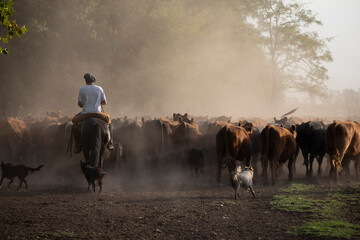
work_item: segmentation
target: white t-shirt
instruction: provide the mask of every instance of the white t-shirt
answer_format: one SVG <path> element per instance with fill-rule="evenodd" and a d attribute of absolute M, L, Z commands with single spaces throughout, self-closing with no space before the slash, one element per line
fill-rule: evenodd
<path fill-rule="evenodd" d="M 86 85 L 82 87 L 81 87 L 79 91 L 78 97 L 78 101 L 82 102 L 83 106 L 82 114 L 86 113 L 97 112 L 101 112 L 101 102 L 106 100 L 105 94 L 103 90 L 100 86 L 94 85 Z"/>

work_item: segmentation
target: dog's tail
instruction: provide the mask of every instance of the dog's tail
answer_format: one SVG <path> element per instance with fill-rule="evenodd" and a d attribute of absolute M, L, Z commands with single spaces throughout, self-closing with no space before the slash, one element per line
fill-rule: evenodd
<path fill-rule="evenodd" d="M 43 167 L 45 166 L 43 165 L 41 165 L 36 168 L 32 168 L 28 167 L 28 168 L 31 172 L 38 171 Z"/>

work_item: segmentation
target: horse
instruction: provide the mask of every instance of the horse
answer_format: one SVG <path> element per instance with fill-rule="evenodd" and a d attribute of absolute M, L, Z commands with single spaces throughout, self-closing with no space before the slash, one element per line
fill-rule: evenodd
<path fill-rule="evenodd" d="M 96 118 L 87 118 L 83 123 L 81 129 L 82 149 L 86 164 L 90 165 L 92 167 L 97 167 L 101 170 L 103 165 L 102 156 L 106 148 L 107 143 L 110 141 L 110 135 L 108 127 L 108 124 L 104 121 L 100 119 Z"/>

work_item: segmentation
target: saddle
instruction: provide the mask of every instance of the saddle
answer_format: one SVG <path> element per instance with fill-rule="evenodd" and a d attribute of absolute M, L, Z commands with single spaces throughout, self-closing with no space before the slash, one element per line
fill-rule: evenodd
<path fill-rule="evenodd" d="M 74 116 L 72 120 L 73 125 L 73 129 L 72 134 L 74 138 L 75 144 L 75 151 L 73 152 L 77 153 L 81 152 L 82 148 L 81 143 L 81 131 L 80 131 L 82 123 L 86 120 L 90 118 L 96 118 L 101 120 L 107 123 L 109 128 L 110 140 L 107 145 L 108 150 L 112 150 L 114 149 L 113 145 L 112 134 L 112 128 L 111 119 L 109 114 L 104 112 L 98 112 L 96 113 L 88 113 L 82 114 L 80 113 Z"/>
<path fill-rule="evenodd" d="M 81 123 L 90 118 L 97 118 L 104 121 L 109 124 L 111 123 L 111 119 L 109 114 L 104 112 L 98 112 L 94 113 L 88 113 L 82 114 L 80 113 L 74 116 L 72 120 L 72 123 L 75 125 L 81 125 Z"/>

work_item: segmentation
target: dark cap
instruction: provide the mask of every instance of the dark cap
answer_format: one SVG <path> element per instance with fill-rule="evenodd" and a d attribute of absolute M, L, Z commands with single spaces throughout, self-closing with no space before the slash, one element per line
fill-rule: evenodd
<path fill-rule="evenodd" d="M 95 76 L 91 75 L 93 74 L 87 73 L 84 75 L 84 79 L 85 79 L 87 83 L 91 83 L 96 82 L 96 80 Z"/>

